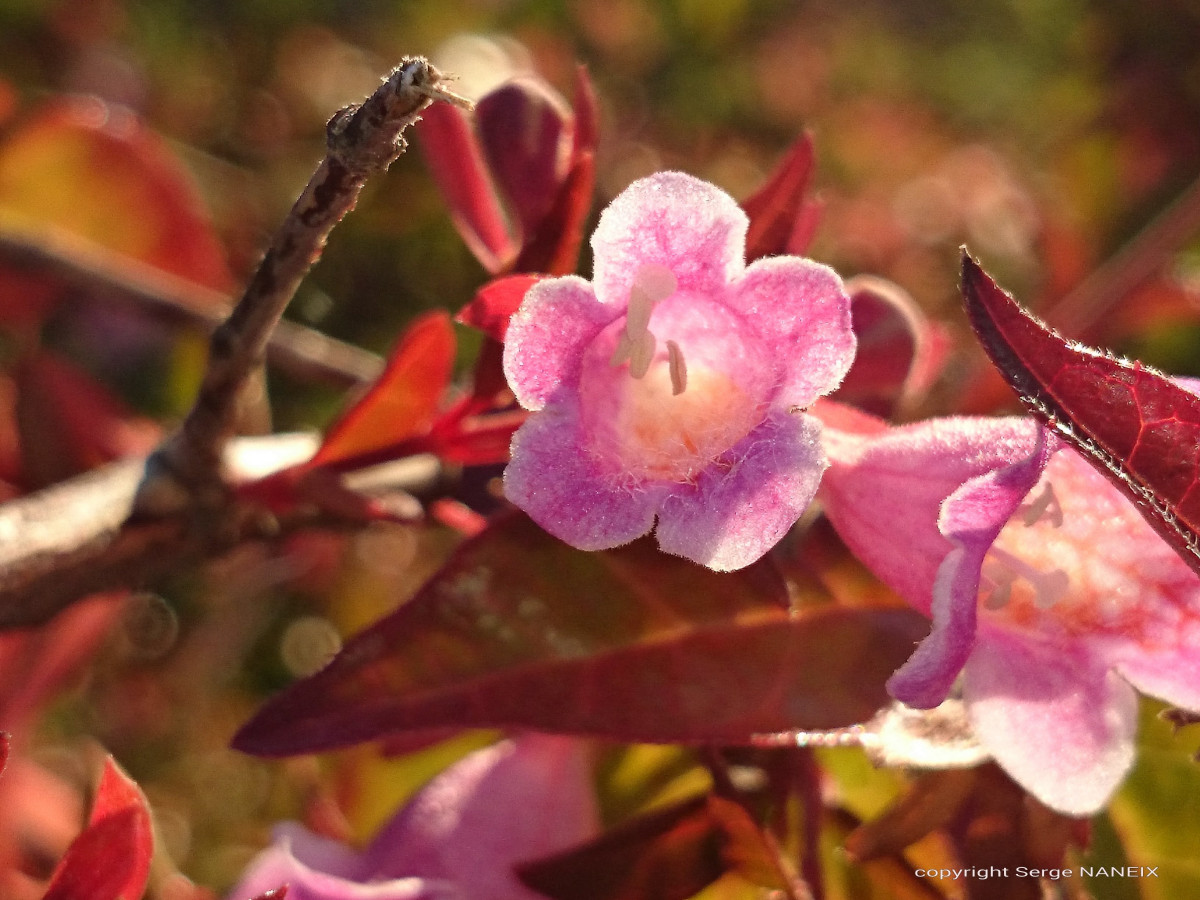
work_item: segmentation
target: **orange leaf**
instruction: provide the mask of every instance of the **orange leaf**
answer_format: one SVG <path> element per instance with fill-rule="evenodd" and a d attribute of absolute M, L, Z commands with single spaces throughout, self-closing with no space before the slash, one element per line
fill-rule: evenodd
<path fill-rule="evenodd" d="M 180 276 L 219 290 L 229 288 L 231 281 L 224 254 L 192 179 L 162 138 L 145 128 L 135 116 L 93 97 L 54 100 L 19 126 L 0 148 L 0 218 L 28 228 L 58 228 Z"/>
<path fill-rule="evenodd" d="M 455 349 L 453 329 L 449 315 L 443 311 L 434 311 L 419 317 L 408 330 L 389 358 L 385 371 L 369 391 L 330 428 L 321 447 L 308 466 L 335 464 L 382 449 L 429 430 L 449 380 Z"/>

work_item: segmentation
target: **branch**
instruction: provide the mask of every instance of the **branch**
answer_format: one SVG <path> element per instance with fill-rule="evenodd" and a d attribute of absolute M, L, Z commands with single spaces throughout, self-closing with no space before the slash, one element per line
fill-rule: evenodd
<path fill-rule="evenodd" d="M 327 127 L 327 154 L 277 233 L 231 316 L 213 331 L 208 366 L 196 401 L 181 427 L 148 458 L 119 463 L 0 506 L 0 628 L 36 625 L 86 594 L 141 583 L 187 563 L 211 557 L 241 542 L 274 538 L 297 528 L 362 525 L 315 509 L 299 509 L 285 521 L 238 502 L 231 485 L 248 476 L 244 449 L 266 441 L 267 466 L 255 466 L 257 476 L 296 461 L 285 452 L 290 436 L 230 441 L 239 395 L 279 335 L 280 318 L 308 269 L 317 261 L 330 231 L 354 205 L 368 177 L 386 170 L 405 148 L 401 133 L 433 99 L 466 103 L 437 84 L 441 75 L 422 58 L 406 59 L 365 102 L 336 113 Z M 169 309 L 170 314 L 208 323 L 221 298 L 189 287 L 186 293 L 162 273 L 142 273 L 149 283 L 132 285 L 97 265 L 67 266 L 68 273 L 107 285 L 143 306 Z M 392 464 L 381 483 L 367 484 L 380 473 L 362 472 L 346 477 L 351 489 L 386 490 L 390 496 L 418 489 L 427 492 L 441 487 L 442 466 L 433 456 L 418 456 Z M 295 358 L 297 326 L 281 331 Z M 420 505 L 413 499 L 400 514 L 420 515 Z M 33 256 L 46 248 L 24 247 Z M 310 437 L 305 453 L 316 449 Z"/>
<path fill-rule="evenodd" d="M 232 302 L 226 295 L 62 231 L 40 230 L 36 233 L 11 230 L 0 227 L 0 261 L 16 268 L 44 272 L 87 293 L 88 297 L 124 305 L 168 325 L 212 332 L 224 321 Z M 295 377 L 311 381 L 321 381 L 342 389 L 373 381 L 384 368 L 378 355 L 292 322 L 280 320 L 265 347 L 267 361 Z"/>
<path fill-rule="evenodd" d="M 229 509 L 220 529 L 197 530 L 187 513 L 148 520 L 131 515 L 148 460 L 144 458 L 119 462 L 0 506 L 0 629 L 39 625 L 82 596 L 105 590 L 143 584 L 187 564 L 211 558 L 247 541 L 272 540 L 301 529 L 359 527 L 361 521 L 339 519 L 315 509 L 303 509 L 286 519 Z M 319 444 L 313 434 L 282 434 L 265 437 L 240 438 L 228 444 L 223 466 L 233 479 L 250 479 L 309 458 Z M 440 461 L 428 454 L 393 463 L 384 473 L 358 472 L 348 487 L 390 495 L 426 493 L 439 486 L 442 475 Z M 413 500 L 409 506 L 412 516 L 420 516 L 420 505 Z"/>
<path fill-rule="evenodd" d="M 212 335 L 208 365 L 196 400 L 180 429 L 162 445 L 151 465 L 144 499 L 139 499 L 138 510 L 161 512 L 163 498 L 175 509 L 181 503 L 219 506 L 226 494 L 220 473 L 221 449 L 232 434 L 238 398 L 249 377 L 262 362 L 269 339 L 304 276 L 320 256 L 329 232 L 354 206 L 369 176 L 384 172 L 405 148 L 402 132 L 418 118 L 418 114 L 435 99 L 465 102 L 438 85 L 441 75 L 422 57 L 408 59 L 395 69 L 374 94 L 357 107 L 348 107 L 333 116 L 327 127 L 327 153 L 277 233 L 246 290 L 230 316 Z M 154 482 L 165 477 L 175 481 L 178 490 L 165 490 Z"/>

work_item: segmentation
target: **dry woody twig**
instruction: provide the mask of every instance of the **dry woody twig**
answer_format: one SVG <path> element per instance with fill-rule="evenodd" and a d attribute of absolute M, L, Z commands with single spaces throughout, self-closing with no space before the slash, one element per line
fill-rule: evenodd
<path fill-rule="evenodd" d="M 37 625 L 88 593 L 140 584 L 183 563 L 211 557 L 242 541 L 268 539 L 291 527 L 336 526 L 327 513 L 310 513 L 286 524 L 253 516 L 238 508 L 228 487 L 237 467 L 228 461 L 239 396 L 268 356 L 311 364 L 348 384 L 364 381 L 380 368 L 376 357 L 280 321 L 283 313 L 305 275 L 318 260 L 331 230 L 354 206 L 368 178 L 385 171 L 406 148 L 402 133 L 432 101 L 468 104 L 440 84 L 441 76 L 423 57 L 406 58 L 364 103 L 341 110 L 328 122 L 326 155 L 276 234 L 232 314 L 212 332 L 208 366 L 196 400 L 181 427 L 146 460 L 127 460 L 0 506 L 0 628 Z M 77 253 L 32 250 L 16 239 L 0 242 L 0 255 L 32 263 L 61 263 L 56 270 L 138 304 L 195 324 L 211 324 L 196 297 L 173 282 L 128 276 Z M 441 467 L 434 458 L 420 458 L 395 477 L 395 489 L 416 489 L 437 481 Z M 268 453 L 287 446 L 287 435 L 263 439 Z"/>

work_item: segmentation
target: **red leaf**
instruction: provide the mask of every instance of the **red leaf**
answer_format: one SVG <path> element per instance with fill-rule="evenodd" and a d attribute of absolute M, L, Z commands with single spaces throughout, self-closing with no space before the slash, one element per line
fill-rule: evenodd
<path fill-rule="evenodd" d="M 811 182 L 814 158 L 811 136 L 805 132 L 792 146 L 764 186 L 741 204 L 750 219 L 746 248 L 747 262 L 761 257 L 803 250 L 811 233 L 815 209 L 806 198 Z"/>
<path fill-rule="evenodd" d="M 599 111 L 594 89 L 585 66 L 579 65 L 576 70 L 575 90 L 573 95 L 574 129 L 574 141 L 572 149 L 572 159 L 577 159 L 584 153 L 594 153 L 597 147 L 599 138 Z"/>
<path fill-rule="evenodd" d="M 72 843 L 54 873 L 43 900 L 138 900 L 145 890 L 153 851 L 152 825 L 147 804 L 139 788 L 109 757 L 106 762 L 87 827 Z"/>
<path fill-rule="evenodd" d="M 546 276 L 538 274 L 515 274 L 492 280 L 479 289 L 469 303 L 461 309 L 454 320 L 480 330 L 498 342 L 504 341 L 509 321 L 530 288 Z"/>
<path fill-rule="evenodd" d="M 520 224 L 525 238 L 535 232 L 554 204 L 570 164 L 571 114 L 564 100 L 539 78 L 525 77 L 511 80 L 482 97 L 476 107 L 476 123 L 481 144 L 492 174 Z"/>
<path fill-rule="evenodd" d="M 467 417 L 456 422 L 454 429 L 439 434 L 428 442 L 429 449 L 445 461 L 474 466 L 503 463 L 509 461 L 512 436 L 528 417 L 529 413 L 520 409 L 487 415 Z"/>
<path fill-rule="evenodd" d="M 839 402 L 850 404 L 878 416 L 891 417 L 909 407 L 927 388 L 939 371 L 946 354 L 947 346 L 944 334 L 928 320 L 906 291 L 885 279 L 869 276 L 857 276 L 846 281 L 846 289 L 851 299 L 852 322 L 859 348 L 853 364 L 832 397 Z"/>
<path fill-rule="evenodd" d="M 284 884 L 277 888 L 265 892 L 257 896 L 252 900 L 286 900 L 288 892 L 288 885 Z"/>
<path fill-rule="evenodd" d="M 119 458 L 150 452 L 160 437 L 160 429 L 153 421 L 136 415 L 91 376 L 49 351 L 39 350 L 22 358 L 14 371 L 17 390 L 16 414 L 20 443 L 23 479 L 28 487 L 40 487 L 71 477 Z"/>
<path fill-rule="evenodd" d="M 434 311 L 421 316 L 412 324 L 390 356 L 385 371 L 365 395 L 330 428 L 322 445 L 307 467 L 348 463 L 352 458 L 374 453 L 429 430 L 449 381 L 455 350 L 455 340 L 449 315 L 442 311 Z"/>
<path fill-rule="evenodd" d="M 0 722 L 14 731 L 18 730 L 83 669 L 95 654 L 121 614 L 125 591 L 94 595 L 69 607 L 49 622 L 37 628 L 7 630 L 0 634 Z"/>
<path fill-rule="evenodd" d="M 502 207 L 488 171 L 480 144 L 465 113 L 449 104 L 434 104 L 423 112 L 417 132 L 422 150 L 431 174 L 450 208 L 452 220 L 469 249 L 489 272 L 495 273 L 505 269 L 517 252 L 516 242 L 509 233 Z"/>
<path fill-rule="evenodd" d="M 1141 514 L 1195 571 L 1200 572 L 1200 399 L 1153 369 L 1068 341 L 1024 310 L 964 252 L 962 286 L 968 315 L 985 351 L 1027 407 L 1088 460 L 1136 503 Z"/>
<path fill-rule="evenodd" d="M 6 732 L 0 732 L 0 774 L 2 774 L 9 757 L 11 736 Z"/>
<path fill-rule="evenodd" d="M 734 573 L 720 574 L 658 551 L 649 538 L 613 551 L 586 554 L 553 539 L 522 515 L 502 517 L 480 536 L 465 543 L 415 598 L 350 641 L 326 668 L 271 699 L 234 739 L 238 749 L 267 756 L 311 752 L 372 740 L 405 729 L 439 727 L 523 727 L 636 741 L 749 743 L 756 733 L 838 727 L 864 721 L 888 700 L 883 684 L 929 627 L 923 617 L 909 610 L 824 608 L 790 612 L 785 585 L 768 560 Z"/>
<path fill-rule="evenodd" d="M 594 182 L 594 156 L 589 153 L 581 153 L 563 183 L 553 206 L 540 223 L 536 231 L 527 237 L 514 267 L 517 272 L 543 272 L 553 275 L 567 275 L 575 272 L 578 264 L 578 255 L 583 242 L 585 221 L 591 205 Z"/>
<path fill-rule="evenodd" d="M 89 96 L 56 99 L 20 125 L 0 147 L 0 208 L 9 222 L 39 230 L 51 225 L 167 271 L 221 291 L 232 284 L 224 253 L 192 178 L 163 139 L 144 127 L 132 113 Z"/>

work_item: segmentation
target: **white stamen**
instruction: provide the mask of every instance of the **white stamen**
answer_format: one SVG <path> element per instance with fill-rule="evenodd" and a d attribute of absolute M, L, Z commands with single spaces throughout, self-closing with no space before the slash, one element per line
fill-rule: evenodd
<path fill-rule="evenodd" d="M 666 343 L 668 354 L 668 362 L 673 395 L 678 396 L 686 390 L 687 382 L 687 370 L 686 363 L 681 350 L 676 342 L 669 339 Z"/>
<path fill-rule="evenodd" d="M 640 289 L 653 303 L 657 303 L 671 296 L 678 289 L 678 282 L 671 269 L 661 264 L 652 263 L 641 266 L 635 275 L 634 282 L 635 289 Z"/>
<path fill-rule="evenodd" d="M 1051 483 L 1047 481 L 1038 496 L 1030 501 L 1018 507 L 1018 512 L 1022 514 L 1021 521 L 1026 527 L 1030 527 L 1044 518 L 1055 528 L 1061 527 L 1063 520 L 1063 512 Z"/>
<path fill-rule="evenodd" d="M 998 585 L 989 593 L 984 602 L 985 607 L 989 609 L 996 610 L 1000 609 L 1007 605 L 1011 598 L 1012 586 L 1012 582 Z"/>
<path fill-rule="evenodd" d="M 668 267 L 658 264 L 648 264 L 638 268 L 631 286 L 624 329 L 617 341 L 610 363 L 613 368 L 628 360 L 630 375 L 636 379 L 644 378 L 653 360 L 657 345 L 655 337 L 648 329 L 655 305 L 673 294 L 677 288 L 677 279 Z M 675 369 L 671 368 L 673 389 L 677 386 Z M 686 371 L 682 378 L 681 384 L 686 384 Z M 674 393 L 681 393 L 684 387 L 679 387 Z"/>
<path fill-rule="evenodd" d="M 1034 604 L 1038 608 L 1044 610 L 1051 608 L 1065 596 L 1069 588 L 1069 575 L 1061 569 L 1055 569 L 1045 572 L 1030 565 L 1013 555 L 993 546 L 988 552 L 989 559 L 1000 567 L 1000 571 L 990 576 L 992 581 L 1002 587 L 1010 587 L 1015 578 L 1021 578 L 1028 582 L 1035 590 Z M 1003 595 L 997 600 L 998 606 L 992 606 L 990 597 L 984 603 L 989 608 L 999 608 L 1009 601 L 1006 591 Z"/>
<path fill-rule="evenodd" d="M 1003 608 L 1011 600 L 1012 586 L 1017 574 L 1002 564 L 996 563 L 989 559 L 987 569 L 983 574 L 984 580 L 991 584 L 992 589 L 985 599 L 984 604 L 986 608 L 994 610 Z"/>
<path fill-rule="evenodd" d="M 629 370 L 633 378 L 640 379 L 646 375 L 653 360 L 656 348 L 656 340 L 654 336 L 648 329 L 635 335 L 628 335 L 630 341 Z"/>

